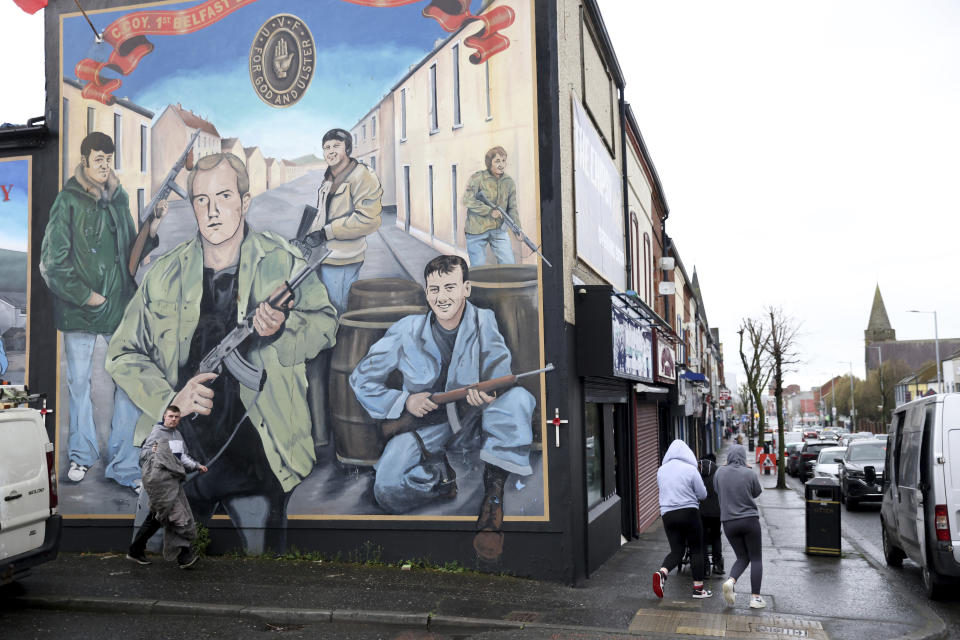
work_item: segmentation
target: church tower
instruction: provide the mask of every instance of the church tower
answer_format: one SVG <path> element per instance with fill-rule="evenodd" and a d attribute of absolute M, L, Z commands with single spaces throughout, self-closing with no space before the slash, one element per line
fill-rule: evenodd
<path fill-rule="evenodd" d="M 877 350 L 868 348 L 872 343 L 896 341 L 895 331 L 891 326 L 878 285 L 877 285 L 867 329 L 865 331 L 865 369 L 868 373 L 872 369 L 876 369 L 879 361 Z"/>

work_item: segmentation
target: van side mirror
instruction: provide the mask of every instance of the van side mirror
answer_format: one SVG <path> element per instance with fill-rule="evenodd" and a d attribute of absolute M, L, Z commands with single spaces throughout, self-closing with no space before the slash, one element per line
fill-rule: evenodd
<path fill-rule="evenodd" d="M 870 484 L 874 484 L 876 481 L 876 470 L 874 466 L 864 466 L 864 472 L 865 480 Z"/>

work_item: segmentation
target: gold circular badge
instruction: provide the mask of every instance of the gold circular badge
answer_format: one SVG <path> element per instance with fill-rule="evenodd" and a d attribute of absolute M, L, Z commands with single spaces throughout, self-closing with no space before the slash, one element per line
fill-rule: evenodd
<path fill-rule="evenodd" d="M 304 22 L 298 17 L 288 14 L 279 14 L 272 17 L 258 30 L 250 50 L 249 67 L 251 82 L 259 98 L 271 106 L 281 108 L 293 105 L 303 97 L 312 79 L 315 69 L 315 47 L 312 35 Z"/>

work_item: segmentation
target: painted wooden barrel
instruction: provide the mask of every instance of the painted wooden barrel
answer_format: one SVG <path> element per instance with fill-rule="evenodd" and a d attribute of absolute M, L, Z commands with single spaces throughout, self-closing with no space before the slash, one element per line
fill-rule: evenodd
<path fill-rule="evenodd" d="M 373 419 L 359 403 L 349 383 L 349 376 L 374 343 L 382 337 L 395 322 L 409 315 L 426 313 L 427 308 L 422 306 L 404 305 L 388 307 L 361 309 L 344 313 L 341 317 L 337 340 L 332 356 L 329 385 L 330 411 L 337 459 L 344 464 L 360 466 L 371 466 L 377 462 L 386 444 L 380 430 L 379 420 Z M 387 381 L 388 386 L 400 388 L 402 381 L 397 371 Z"/>
<path fill-rule="evenodd" d="M 499 329 L 512 356 L 512 372 L 519 373 L 540 368 L 540 327 L 538 307 L 538 285 L 536 265 L 485 265 L 469 269 L 469 273 L 472 289 L 469 300 L 477 307 L 494 310 Z M 531 393 L 538 404 L 533 417 L 534 433 L 539 436 L 540 432 L 538 425 L 542 424 L 540 409 L 540 380 L 539 375 L 521 379 L 521 385 Z"/>
<path fill-rule="evenodd" d="M 400 278 L 376 278 L 355 281 L 352 285 L 348 295 L 347 312 L 363 309 L 402 306 L 426 306 L 426 300 L 423 286 L 417 282 Z"/>

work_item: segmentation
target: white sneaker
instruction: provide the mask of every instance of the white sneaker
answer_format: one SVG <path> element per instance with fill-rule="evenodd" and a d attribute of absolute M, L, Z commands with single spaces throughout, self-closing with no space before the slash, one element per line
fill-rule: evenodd
<path fill-rule="evenodd" d="M 732 577 L 722 583 L 722 591 L 724 599 L 728 605 L 733 606 L 735 605 L 735 593 L 734 591 L 735 581 Z"/>
<path fill-rule="evenodd" d="M 758 609 L 765 608 L 766 604 L 762 596 L 752 596 L 749 606 L 752 608 Z"/>
<path fill-rule="evenodd" d="M 79 482 L 83 480 L 88 469 L 88 467 L 71 461 L 67 476 L 72 482 Z"/>

